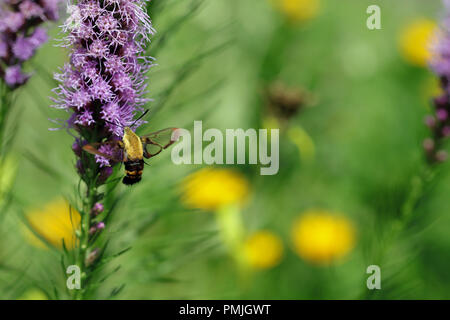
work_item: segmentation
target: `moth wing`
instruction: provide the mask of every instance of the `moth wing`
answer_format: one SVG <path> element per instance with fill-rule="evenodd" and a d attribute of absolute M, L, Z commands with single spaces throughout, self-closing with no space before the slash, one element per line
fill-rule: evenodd
<path fill-rule="evenodd" d="M 108 143 L 96 143 L 88 144 L 83 146 L 83 150 L 91 154 L 100 156 L 113 161 L 117 162 L 121 162 L 123 159 L 110 155 L 104 153 L 98 150 L 99 147 L 105 144 L 112 144 L 107 142 Z"/>
<path fill-rule="evenodd" d="M 141 140 L 144 145 L 144 147 L 148 154 L 147 155 L 148 158 L 155 156 L 178 140 L 179 135 L 176 128 L 170 127 L 172 128 L 167 128 L 153 132 L 149 134 L 141 136 Z"/>

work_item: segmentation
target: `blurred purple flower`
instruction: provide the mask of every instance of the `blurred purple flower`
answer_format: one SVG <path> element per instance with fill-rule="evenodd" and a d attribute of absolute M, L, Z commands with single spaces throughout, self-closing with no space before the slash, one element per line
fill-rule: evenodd
<path fill-rule="evenodd" d="M 5 83 L 6 82 L 9 86 L 14 87 L 19 86 L 25 83 L 28 78 L 28 76 L 23 73 L 22 72 L 20 65 L 14 65 L 16 66 L 11 66 L 6 68 L 4 76 Z"/>
<path fill-rule="evenodd" d="M 23 73 L 22 68 L 22 64 L 33 56 L 38 48 L 47 41 L 47 35 L 45 30 L 37 26 L 47 21 L 56 20 L 58 16 L 58 4 L 63 0 L 1 0 L 0 15 L 0 55 L 1 65 L 5 66 L 4 70 L 0 66 L 0 77 L 12 88 L 16 88 L 25 83 L 29 76 Z"/>
<path fill-rule="evenodd" d="M 16 40 L 12 47 L 12 51 L 16 58 L 20 60 L 25 61 L 29 59 L 33 56 L 34 52 L 34 46 L 32 42 L 29 38 L 20 37 L 16 39 Z"/>
<path fill-rule="evenodd" d="M 447 154 L 442 150 L 444 142 L 450 135 L 450 57 L 450 0 L 444 0 L 445 16 L 441 24 L 440 30 L 437 35 L 437 39 L 433 46 L 433 54 L 430 63 L 431 68 L 439 78 L 443 93 L 433 100 L 433 113 L 426 117 L 425 122 L 431 132 L 431 137 L 426 139 L 424 143 L 424 148 L 429 162 L 432 163 L 444 162 L 447 158 Z"/>

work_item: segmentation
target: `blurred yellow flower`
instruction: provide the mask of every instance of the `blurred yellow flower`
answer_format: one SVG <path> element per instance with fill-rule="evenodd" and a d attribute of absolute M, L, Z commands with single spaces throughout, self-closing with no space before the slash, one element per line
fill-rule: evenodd
<path fill-rule="evenodd" d="M 204 168 L 190 175 L 182 182 L 181 187 L 182 194 L 181 201 L 188 207 L 214 211 L 228 205 L 243 204 L 247 198 L 249 193 L 249 188 L 248 181 L 239 172 L 229 169 L 218 169 Z"/>
<path fill-rule="evenodd" d="M 36 288 L 35 288 L 27 290 L 21 297 L 20 297 L 16 300 L 48 300 L 48 298 L 46 294 L 42 291 Z"/>
<path fill-rule="evenodd" d="M 399 45 L 401 53 L 408 62 L 416 66 L 425 67 L 432 56 L 431 47 L 436 35 L 438 28 L 434 21 L 425 19 L 419 19 L 404 28 L 400 35 Z"/>
<path fill-rule="evenodd" d="M 316 17 L 319 11 L 320 5 L 319 0 L 271 0 L 274 5 L 281 13 L 287 17 L 287 19 L 293 22 L 299 22 L 308 20 Z"/>
<path fill-rule="evenodd" d="M 324 210 L 310 210 L 302 214 L 294 224 L 292 231 L 292 236 L 295 249 L 298 255 L 304 259 L 313 263 L 320 264 L 327 264 L 344 256 L 351 251 L 355 244 L 355 229 L 349 220 L 343 217 L 336 216 L 335 214 Z"/>
<path fill-rule="evenodd" d="M 259 231 L 250 236 L 246 241 L 244 245 L 244 252 L 246 260 L 249 265 L 254 268 L 261 269 L 266 269 L 271 268 L 279 264 L 283 255 L 283 247 L 281 239 L 277 236 L 271 232 L 267 231 Z"/>
<path fill-rule="evenodd" d="M 62 248 L 62 240 L 64 239 L 65 244 L 68 249 L 73 248 L 75 241 L 75 230 L 79 227 L 80 221 L 80 214 L 75 209 L 70 207 L 69 203 L 63 199 L 58 199 L 47 204 L 41 209 L 33 209 L 26 213 L 26 218 L 29 226 L 34 232 L 30 231 L 27 227 L 25 234 L 31 244 L 40 247 L 45 247 L 41 240 L 33 233 L 36 233 L 50 244 L 58 248 Z"/>

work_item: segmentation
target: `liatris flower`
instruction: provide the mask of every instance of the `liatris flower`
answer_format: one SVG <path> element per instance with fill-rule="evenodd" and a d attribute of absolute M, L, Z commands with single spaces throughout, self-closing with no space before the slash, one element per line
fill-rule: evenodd
<path fill-rule="evenodd" d="M 123 128 L 131 126 L 136 129 L 143 121 L 133 121 L 134 116 L 143 111 L 143 105 L 148 100 L 144 98 L 146 74 L 152 64 L 153 59 L 142 54 L 146 51 L 145 45 L 154 31 L 149 18 L 143 9 L 144 0 L 80 0 L 68 7 L 71 15 L 64 25 L 63 30 L 69 33 L 61 45 L 70 49 L 69 61 L 54 78 L 61 83 L 54 90 L 57 96 L 54 100 L 56 104 L 54 107 L 66 110 L 70 115 L 69 119 L 63 122 L 62 127 L 76 132 L 77 136 L 72 148 L 77 158 L 76 168 L 80 177 L 85 183 L 85 194 L 80 196 L 83 204 L 80 211 L 82 218 L 81 228 L 77 234 L 79 238 L 75 263 L 87 274 L 85 284 L 89 283 L 90 275 L 89 271 L 95 267 L 97 261 L 103 254 L 104 247 L 96 240 L 104 234 L 105 223 L 99 220 L 109 216 L 111 209 L 102 204 L 103 198 L 111 198 L 111 191 L 106 187 L 103 193 L 97 189 L 104 184 L 113 171 L 114 161 L 98 155 L 94 156 L 83 151 L 83 146 L 97 144 L 99 152 L 115 159 L 122 159 L 121 149 L 112 147 L 111 143 L 121 139 L 123 135 Z M 78 298 L 85 296 L 85 291 L 74 295 Z"/>
<path fill-rule="evenodd" d="M 72 14 L 63 28 L 70 32 L 62 46 L 71 48 L 70 60 L 54 78 L 61 83 L 55 90 L 57 97 L 55 106 L 72 113 L 65 126 L 78 132 L 80 137 L 74 143 L 73 150 L 80 159 L 77 164 L 78 171 L 82 177 L 86 175 L 86 158 L 83 154 L 81 148 L 84 144 L 122 139 L 123 127 L 132 125 L 135 114 L 142 111 L 142 106 L 147 100 L 142 97 L 145 92 L 145 75 L 152 64 L 152 58 L 143 56 L 145 42 L 153 32 L 149 18 L 142 8 L 142 0 L 80 0 L 76 6 L 70 7 Z M 110 166 L 115 164 L 101 156 L 95 156 L 97 165 L 94 173 L 101 185 L 112 172 Z M 109 144 L 104 144 L 98 151 L 110 155 L 113 151 Z M 143 122 L 137 121 L 135 128 Z"/>
<path fill-rule="evenodd" d="M 39 47 L 47 41 L 47 35 L 45 30 L 39 26 L 44 22 L 58 19 L 58 4 L 61 0 L 1 0 L 0 5 L 0 76 L 7 84 L 10 88 L 16 88 L 22 85 L 26 82 L 30 75 L 23 72 L 22 67 L 23 63 L 31 58 Z"/>
<path fill-rule="evenodd" d="M 433 114 L 426 117 L 425 122 L 432 132 L 432 136 L 424 141 L 423 145 L 426 152 L 427 158 L 430 163 L 442 162 L 447 159 L 447 155 L 446 151 L 442 149 L 444 141 L 450 136 L 450 47 L 450 0 L 443 0 L 446 7 L 447 17 L 441 25 L 440 31 L 438 34 L 437 40 L 433 47 L 434 49 L 432 58 L 430 62 L 433 71 L 439 76 L 443 93 L 433 100 L 434 110 Z"/>

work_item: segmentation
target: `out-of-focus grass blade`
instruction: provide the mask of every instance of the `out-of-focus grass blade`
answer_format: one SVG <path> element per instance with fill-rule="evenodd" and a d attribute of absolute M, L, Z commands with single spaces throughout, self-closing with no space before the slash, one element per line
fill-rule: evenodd
<path fill-rule="evenodd" d="M 126 284 L 122 284 L 121 286 L 114 288 L 111 292 L 109 297 L 107 298 L 109 299 L 114 298 L 116 296 L 124 289 L 125 285 Z"/>
<path fill-rule="evenodd" d="M 204 90 L 195 94 L 190 97 L 188 97 L 182 102 L 175 104 L 172 105 L 173 108 L 178 110 L 181 108 L 186 107 L 191 104 L 195 102 L 197 102 L 207 97 L 214 92 L 220 87 L 224 84 L 225 80 L 222 79 L 217 81 Z"/>
<path fill-rule="evenodd" d="M 34 165 L 41 170 L 61 182 L 62 181 L 64 180 L 63 177 L 60 172 L 58 172 L 55 168 L 48 165 L 43 161 L 36 156 L 30 151 L 22 153 L 24 157 L 28 160 Z"/>
<path fill-rule="evenodd" d="M 189 60 L 182 65 L 177 71 L 174 79 L 171 83 L 167 88 L 167 89 L 160 93 L 156 100 L 158 101 L 156 105 L 150 110 L 150 115 L 153 116 L 162 109 L 174 92 L 176 88 L 188 78 L 199 66 L 203 59 L 213 55 L 227 47 L 232 41 L 227 41 L 220 44 L 199 54 L 194 58 Z"/>
<path fill-rule="evenodd" d="M 98 281 L 98 285 L 99 285 L 104 282 L 111 276 L 116 273 L 121 269 L 121 266 L 120 265 L 118 266 L 108 273 L 102 278 Z"/>
<path fill-rule="evenodd" d="M 200 8 L 204 2 L 204 0 L 197 0 L 192 2 L 190 9 L 185 14 L 179 17 L 170 25 L 168 27 L 160 36 L 157 36 L 155 43 L 149 46 L 147 50 L 147 54 L 150 54 L 156 56 L 159 51 L 163 48 L 169 36 L 176 32 L 183 24 L 198 13 Z"/>
<path fill-rule="evenodd" d="M 58 82 L 54 79 L 53 74 L 52 74 L 41 66 L 42 65 L 33 63 L 32 66 L 34 69 L 38 71 L 37 74 L 44 82 L 46 82 L 49 87 L 52 88 L 56 87 L 58 84 Z"/>
<path fill-rule="evenodd" d="M 31 99 L 28 101 L 32 101 L 37 108 L 47 120 L 51 115 L 51 109 L 49 106 L 51 105 L 51 101 L 48 99 L 43 98 L 39 93 L 42 89 L 41 87 L 39 91 L 35 86 L 35 82 L 31 82 L 27 87 L 26 91 L 30 98 Z"/>

